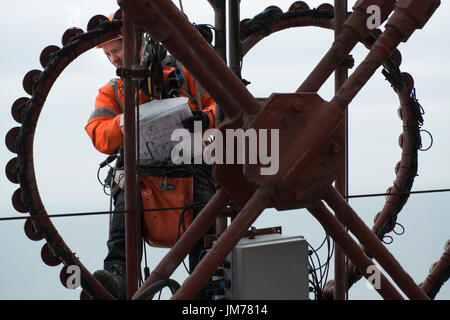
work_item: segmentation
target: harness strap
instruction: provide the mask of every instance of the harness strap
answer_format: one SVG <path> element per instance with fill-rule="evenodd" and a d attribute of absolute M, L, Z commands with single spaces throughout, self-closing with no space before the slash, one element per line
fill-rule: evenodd
<path fill-rule="evenodd" d="M 109 82 L 113 89 L 114 90 L 116 99 L 119 106 L 123 113 L 123 106 L 121 101 L 118 95 L 118 80 L 116 77 L 115 79 L 111 79 Z"/>
<path fill-rule="evenodd" d="M 179 165 L 181 166 L 173 167 L 151 166 L 140 166 L 139 171 L 141 176 L 165 177 L 172 178 L 180 178 L 193 177 L 195 170 L 192 165 Z"/>

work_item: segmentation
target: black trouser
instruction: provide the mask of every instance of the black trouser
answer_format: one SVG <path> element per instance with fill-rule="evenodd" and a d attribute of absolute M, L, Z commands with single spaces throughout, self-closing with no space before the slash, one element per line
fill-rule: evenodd
<path fill-rule="evenodd" d="M 126 271 L 125 244 L 125 215 L 121 213 L 113 213 L 110 231 L 109 240 L 107 241 L 108 253 L 104 261 L 104 270 L 111 271 L 113 266 L 119 267 L 122 271 L 124 278 Z M 202 202 L 202 206 L 196 206 L 193 211 L 195 218 L 204 206 L 215 193 L 215 186 L 212 178 L 210 166 L 200 165 L 195 167 L 195 173 L 193 176 L 193 196 L 194 202 Z M 193 247 L 189 254 L 189 271 L 192 272 L 201 259 L 200 255 L 203 249 L 204 251 L 203 240 L 203 236 Z M 113 193 L 115 211 L 121 211 L 125 210 L 124 195 L 124 191 L 119 188 Z M 215 223 L 208 230 L 205 234 L 215 234 Z"/>

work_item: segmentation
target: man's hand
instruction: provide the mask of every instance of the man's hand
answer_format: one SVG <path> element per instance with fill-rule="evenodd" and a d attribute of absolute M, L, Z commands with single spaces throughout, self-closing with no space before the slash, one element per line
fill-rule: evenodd
<path fill-rule="evenodd" d="M 210 123 L 208 115 L 204 112 L 199 110 L 192 110 L 193 116 L 189 118 L 182 121 L 183 126 L 191 132 L 194 132 L 194 122 L 197 121 L 201 121 L 202 123 L 202 131 L 203 131 L 208 128 Z"/>

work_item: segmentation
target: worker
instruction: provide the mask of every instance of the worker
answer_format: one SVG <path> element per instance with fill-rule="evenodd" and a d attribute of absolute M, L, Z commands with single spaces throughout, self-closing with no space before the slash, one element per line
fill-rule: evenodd
<path fill-rule="evenodd" d="M 212 176 L 212 167 L 204 164 L 181 165 L 174 167 L 164 165 L 140 166 L 139 171 L 143 176 L 139 178 L 143 209 L 148 209 L 165 207 L 170 208 L 185 206 L 186 210 L 158 211 L 148 211 L 143 214 L 144 234 L 145 241 L 152 246 L 161 247 L 171 247 L 191 221 L 201 210 L 215 192 L 215 186 Z M 141 47 L 141 55 L 147 58 L 146 64 L 157 71 L 152 73 L 151 82 L 146 79 L 140 83 L 138 91 L 139 105 L 150 101 L 155 98 L 165 98 L 171 96 L 186 96 L 194 117 L 183 120 L 184 127 L 193 132 L 193 121 L 202 121 L 203 130 L 215 127 L 215 102 L 201 87 L 187 70 L 177 61 L 168 55 L 162 45 L 156 44 L 157 52 L 149 55 L 145 47 Z M 125 141 L 121 122 L 123 115 L 123 80 L 116 77 L 100 88 L 95 101 L 95 108 L 85 128 L 95 148 L 104 154 L 111 155 L 118 153 Z M 104 262 L 103 270 L 97 270 L 93 276 L 117 299 L 126 299 L 125 219 L 124 214 L 124 191 L 117 182 L 112 190 L 114 210 L 120 212 L 113 213 L 107 245 L 108 252 Z M 99 45 L 111 63 L 118 69 L 123 67 L 122 35 Z M 204 241 L 200 239 L 189 254 L 189 273 L 198 264 Z M 206 233 L 215 233 L 214 224 Z M 161 80 L 156 78 L 159 71 Z M 171 221 L 168 216 L 176 216 Z M 112 19 L 113 14 L 107 18 Z M 156 86 L 158 82 L 162 85 Z"/>

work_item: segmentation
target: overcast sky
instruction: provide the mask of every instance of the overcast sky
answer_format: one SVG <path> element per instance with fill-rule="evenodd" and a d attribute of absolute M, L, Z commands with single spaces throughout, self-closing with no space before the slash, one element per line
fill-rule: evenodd
<path fill-rule="evenodd" d="M 41 198 L 49 214 L 108 210 L 109 202 L 96 178 L 98 165 L 106 157 L 94 149 L 83 127 L 94 107 L 94 102 L 98 89 L 114 76 L 115 71 L 101 51 L 92 49 L 69 65 L 53 86 L 39 119 L 34 142 L 35 169 Z M 38 60 L 42 49 L 51 44 L 61 46 L 61 36 L 68 27 L 77 26 L 85 30 L 90 17 L 115 11 L 118 7 L 114 0 L 29 1 L 18 0 L 3 3 L 0 27 L 3 44 L 0 53 L 1 69 L 0 78 L 2 115 L 0 133 L 3 138 L 11 127 L 18 126 L 9 113 L 16 98 L 27 96 L 22 87 L 23 76 L 31 69 L 42 69 Z M 446 0 L 422 31 L 417 31 L 408 42 L 399 46 L 403 59 L 401 70 L 414 76 L 419 101 L 425 109 L 423 128 L 431 132 L 435 143 L 429 151 L 419 153 L 419 171 L 412 190 L 450 188 L 449 150 L 450 132 L 448 128 L 450 92 L 447 87 L 449 82 L 448 42 L 450 6 Z M 350 105 L 350 194 L 385 192 L 395 178 L 394 168 L 402 154 L 397 142 L 403 126 L 397 115 L 398 99 L 379 70 Z M 332 31 L 312 28 L 296 28 L 274 34 L 254 47 L 244 59 L 242 76 L 252 83 L 247 87 L 256 97 L 267 97 L 274 92 L 290 93 L 296 90 L 328 49 L 333 40 Z M 80 290 L 67 290 L 59 282 L 60 267 L 50 267 L 41 262 L 40 251 L 45 241 L 33 242 L 26 237 L 23 231 L 24 220 L 0 223 L 0 299 L 78 299 Z M 418 284 L 425 279 L 430 265 L 442 256 L 444 244 L 449 238 L 449 193 L 435 194 L 412 195 L 397 220 L 405 227 L 405 233 L 400 236 L 393 234 L 393 243 L 387 246 Z M 91 272 L 101 268 L 106 251 L 108 216 L 100 216 L 52 219 L 55 225 L 65 241 Z M 267 209 L 255 223 L 256 227 L 281 226 L 285 235 L 302 235 L 314 248 L 320 244 L 325 232 L 306 210 L 282 212 Z M 206 0 L 183 0 L 184 9 L 191 22 L 213 24 L 213 12 Z M 374 215 L 383 208 L 385 198 L 350 200 L 351 205 L 371 228 Z M 11 204 L 11 195 L 19 186 L 12 184 L 3 173 L 0 177 L 0 217 L 19 216 Z M 276 4 L 285 12 L 293 1 L 243 0 L 241 4 L 241 18 L 251 18 L 268 6 Z M 378 294 L 366 287 L 365 281 L 361 281 L 350 290 L 349 299 L 379 299 Z M 149 265 L 152 270 L 167 250 L 149 249 Z M 0 148 L 0 163 L 3 168 L 14 155 L 1 143 Z M 333 97 L 333 78 L 318 93 L 327 101 Z M 365 56 L 367 50 L 360 45 L 352 52 L 357 66 Z M 450 299 L 450 290 L 448 285 L 442 289 L 437 298 Z M 180 267 L 173 277 L 181 283 L 187 275 Z M 310 7 L 316 7 L 326 1 L 308 1 Z M 323 263 L 326 258 L 326 250 L 319 252 Z M 430 141 L 424 133 L 423 138 L 425 147 Z M 349 1 L 350 8 L 356 1 Z M 332 270 L 329 279 L 334 278 Z"/>

